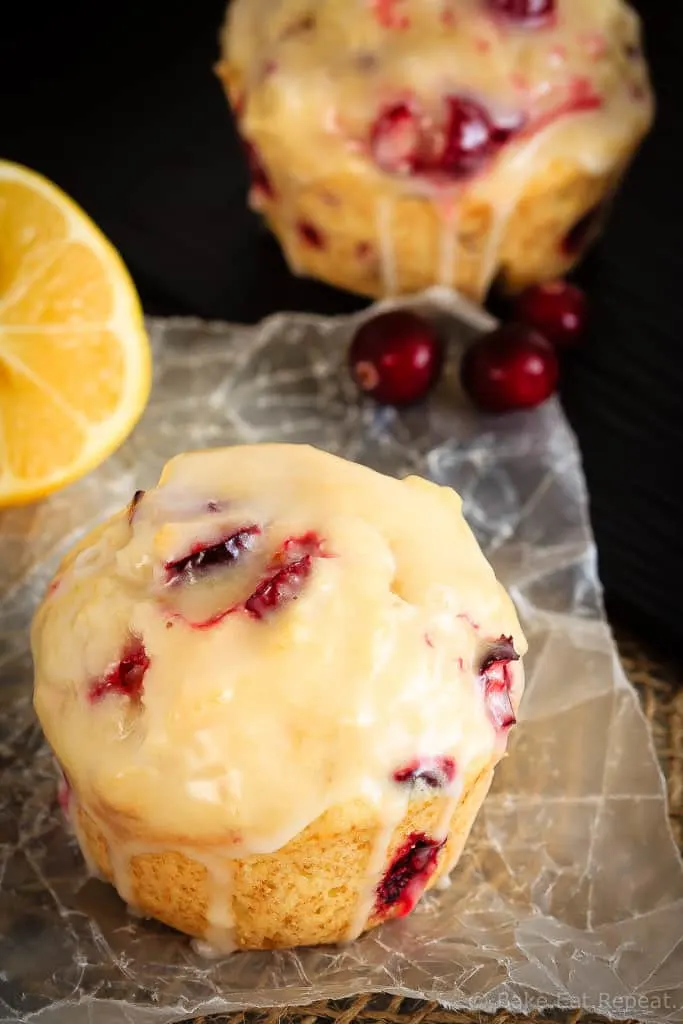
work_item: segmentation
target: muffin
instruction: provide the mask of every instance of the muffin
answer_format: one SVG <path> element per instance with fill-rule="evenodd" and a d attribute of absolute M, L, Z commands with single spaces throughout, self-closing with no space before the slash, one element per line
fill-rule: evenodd
<path fill-rule="evenodd" d="M 599 230 L 617 186 L 652 120 L 653 102 L 636 14 L 621 0 L 370 0 L 352 5 L 343 0 L 233 0 L 221 37 L 222 57 L 216 69 L 230 100 L 251 168 L 250 202 L 277 235 L 292 270 L 371 297 L 414 292 L 436 284 L 454 288 L 479 302 L 495 280 L 507 292 L 562 275 L 574 265 Z"/>
<path fill-rule="evenodd" d="M 64 561 L 35 617 L 32 631 L 36 712 L 63 772 L 62 800 L 87 863 L 134 909 L 223 951 L 343 942 L 411 910 L 423 892 L 454 868 L 490 784 L 522 697 L 524 641 L 515 611 L 462 517 L 457 494 L 415 476 L 400 481 L 303 445 L 254 445 L 183 454 L 166 465 L 157 487 L 143 494 L 84 540 Z"/>

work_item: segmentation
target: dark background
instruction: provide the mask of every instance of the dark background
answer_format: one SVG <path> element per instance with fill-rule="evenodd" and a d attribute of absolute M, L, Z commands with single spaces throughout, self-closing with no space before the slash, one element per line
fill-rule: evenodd
<path fill-rule="evenodd" d="M 251 322 L 278 308 L 339 312 L 361 307 L 362 300 L 289 275 L 277 246 L 245 206 L 246 175 L 223 95 L 212 72 L 224 0 L 206 0 L 194 5 L 157 0 L 109 5 L 65 0 L 48 7 L 14 4 L 10 21 L 4 13 L 0 46 L 0 155 L 32 166 L 58 183 L 86 209 L 123 253 L 149 313 L 191 314 Z M 683 523 L 680 480 L 683 469 L 683 209 L 683 7 L 674 0 L 640 0 L 659 105 L 656 129 L 643 149 L 621 193 L 608 232 L 579 274 L 591 297 L 592 317 L 588 343 L 563 368 L 563 398 L 582 447 L 602 575 L 612 616 L 661 646 L 674 647 L 683 632 Z"/>

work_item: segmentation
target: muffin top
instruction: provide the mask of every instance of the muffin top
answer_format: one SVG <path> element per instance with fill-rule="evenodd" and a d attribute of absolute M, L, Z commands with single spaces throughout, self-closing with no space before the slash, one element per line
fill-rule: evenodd
<path fill-rule="evenodd" d="M 476 182 L 488 199 L 514 187 L 511 174 L 523 184 L 533 172 L 555 160 L 576 161 L 596 174 L 611 168 L 650 124 L 653 105 L 637 15 L 621 0 L 277 0 L 235 0 L 230 6 L 222 40 L 232 97 L 245 137 L 276 138 L 292 174 L 314 180 L 335 174 L 340 159 L 358 173 L 394 178 L 397 190 L 435 190 Z"/>
<path fill-rule="evenodd" d="M 514 609 L 462 517 L 460 498 L 451 490 L 412 476 L 401 482 L 305 445 L 252 445 L 177 456 L 164 469 L 159 484 L 87 537 L 64 561 L 34 619 L 35 707 L 48 739 L 80 799 L 126 835 L 156 841 L 231 843 L 236 856 L 277 850 L 328 808 L 354 800 L 375 815 L 414 787 L 459 789 L 465 777 L 500 757 L 524 687 L 519 657 L 527 649 Z"/>

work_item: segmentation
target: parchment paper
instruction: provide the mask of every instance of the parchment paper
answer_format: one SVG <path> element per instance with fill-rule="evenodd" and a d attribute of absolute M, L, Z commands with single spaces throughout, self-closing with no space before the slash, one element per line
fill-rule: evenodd
<path fill-rule="evenodd" d="M 449 338 L 450 358 L 444 381 L 426 406 L 399 413 L 360 399 L 348 378 L 344 353 L 355 319 L 323 320 L 304 315 L 278 316 L 255 328 L 177 320 L 149 322 L 156 363 L 154 390 L 144 419 L 120 451 L 84 480 L 38 505 L 0 513 L 0 1020 L 60 1024 L 156 1024 L 204 1013 L 293 1004 L 375 990 L 435 999 L 451 1007 L 529 1012 L 549 1006 L 583 1007 L 617 1018 L 683 1021 L 683 870 L 668 827 L 663 781 L 637 697 L 624 678 L 603 613 L 581 470 L 573 437 L 555 401 L 533 413 L 488 419 L 469 410 L 457 388 L 457 364 L 463 340 L 489 323 L 483 314 L 436 290 L 419 301 L 439 319 Z M 112 889 L 88 877 L 56 803 L 53 765 L 30 707 L 31 666 L 26 627 L 57 560 L 81 533 L 129 500 L 135 489 L 151 486 L 166 458 L 187 448 L 276 439 L 313 443 L 393 474 L 422 473 L 458 489 L 477 535 L 518 605 L 531 645 L 522 720 L 450 888 L 431 895 L 409 919 L 387 925 L 346 948 L 236 955 L 220 961 L 201 960 L 185 939 L 160 925 L 130 918 Z"/>

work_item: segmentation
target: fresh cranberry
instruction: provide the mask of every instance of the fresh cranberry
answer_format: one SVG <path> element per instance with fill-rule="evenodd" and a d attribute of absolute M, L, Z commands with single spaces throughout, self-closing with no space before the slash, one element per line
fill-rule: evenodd
<path fill-rule="evenodd" d="M 132 525 L 137 507 L 139 503 L 145 494 L 144 490 L 137 490 L 134 495 L 128 507 L 128 522 Z"/>
<path fill-rule="evenodd" d="M 437 381 L 443 362 L 443 346 L 431 324 L 414 313 L 396 310 L 379 315 L 363 324 L 352 341 L 349 352 L 349 364 L 352 377 L 359 388 L 380 402 L 397 406 L 409 404 L 422 399 Z"/>
<path fill-rule="evenodd" d="M 421 833 L 412 833 L 396 853 L 392 862 L 376 891 L 375 913 L 382 914 L 392 912 L 392 917 L 402 917 L 411 912 L 425 889 L 427 883 L 437 867 L 439 853 L 445 844 L 445 840 L 437 841 Z"/>
<path fill-rule="evenodd" d="M 150 664 L 150 660 L 143 644 L 138 638 L 133 638 L 120 661 L 102 677 L 91 684 L 89 691 L 89 697 L 93 704 L 108 695 L 114 693 L 126 696 L 136 701 L 140 699 L 142 694 L 144 676 Z"/>
<path fill-rule="evenodd" d="M 496 14 L 502 15 L 512 21 L 519 22 L 528 26 L 536 26 L 545 23 L 551 19 L 554 14 L 556 4 L 555 0 L 486 0 L 489 8 Z"/>
<path fill-rule="evenodd" d="M 494 128 L 487 112 L 481 105 L 473 100 L 455 96 L 447 99 L 447 111 L 443 149 L 439 159 L 439 169 L 450 176 L 456 178 L 466 177 L 476 172 L 492 153 L 494 147 L 493 138 Z"/>
<path fill-rule="evenodd" d="M 537 406 L 551 396 L 556 387 L 559 374 L 557 358 L 553 349 L 543 336 L 526 326 L 512 323 L 501 327 L 478 339 L 466 352 L 461 365 L 461 379 L 463 387 L 474 403 L 484 411 L 498 413 Z"/>
<path fill-rule="evenodd" d="M 264 167 L 260 156 L 255 146 L 247 140 L 243 140 L 243 144 L 246 155 L 251 181 L 252 187 L 259 192 L 269 198 L 274 198 L 275 194 L 271 181 Z"/>
<path fill-rule="evenodd" d="M 297 230 L 302 241 L 310 247 L 318 249 L 323 249 L 325 245 L 324 237 L 318 228 L 309 222 L 302 221 L 297 224 Z"/>
<path fill-rule="evenodd" d="M 271 566 L 270 575 L 262 581 L 251 596 L 244 602 L 244 609 L 255 618 L 260 619 L 298 597 L 312 571 L 315 557 L 322 557 L 322 544 L 316 532 L 311 531 L 303 536 L 289 538 L 278 553 Z"/>
<path fill-rule="evenodd" d="M 561 346 L 571 345 L 579 341 L 585 330 L 587 307 L 585 294 L 577 287 L 562 280 L 530 288 L 519 297 L 514 309 L 514 319 L 535 329 L 554 345 Z"/>
<path fill-rule="evenodd" d="M 502 636 L 491 648 L 481 665 L 480 676 L 483 682 L 486 703 L 490 719 L 499 730 L 504 730 L 515 724 L 516 720 L 510 694 L 512 683 L 510 664 L 519 658 L 514 648 L 511 637 Z"/>
<path fill-rule="evenodd" d="M 604 215 L 603 205 L 598 205 L 590 210 L 579 219 L 562 240 L 561 247 L 563 252 L 569 256 L 574 257 L 582 254 L 593 240 L 598 231 Z"/>
<path fill-rule="evenodd" d="M 422 130 L 419 116 L 407 103 L 401 102 L 388 107 L 383 111 L 375 122 L 371 132 L 370 145 L 373 158 L 381 169 L 391 173 L 410 174 L 416 170 L 421 160 L 422 142 Z"/>
<path fill-rule="evenodd" d="M 429 757 L 416 759 L 393 773 L 393 780 L 402 785 L 416 785 L 420 784 L 430 789 L 443 789 L 453 782 L 455 775 L 455 760 L 451 757 L 444 756 L 440 757 Z"/>
<path fill-rule="evenodd" d="M 212 545 L 196 545 L 189 554 L 178 560 L 165 564 L 167 582 L 174 584 L 180 582 L 193 582 L 199 577 L 216 568 L 231 565 L 244 553 L 253 547 L 254 540 L 261 532 L 259 526 L 251 526 L 240 530 Z"/>

